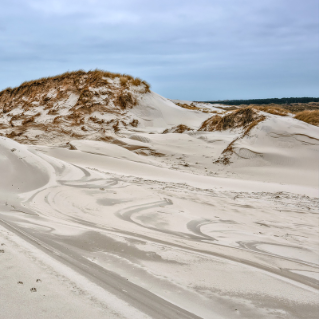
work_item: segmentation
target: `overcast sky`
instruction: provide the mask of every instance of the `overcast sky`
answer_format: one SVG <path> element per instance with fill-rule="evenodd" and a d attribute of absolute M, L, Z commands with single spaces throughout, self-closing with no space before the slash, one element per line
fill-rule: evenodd
<path fill-rule="evenodd" d="M 206 100 L 243 98 L 257 98 L 299 96 L 319 96 L 319 0 L 148 0 L 1 0 L 0 11 L 0 90 L 10 86 L 17 86 L 23 81 L 80 69 L 88 70 L 97 68 L 139 76 L 150 83 L 153 91 L 171 99 Z"/>

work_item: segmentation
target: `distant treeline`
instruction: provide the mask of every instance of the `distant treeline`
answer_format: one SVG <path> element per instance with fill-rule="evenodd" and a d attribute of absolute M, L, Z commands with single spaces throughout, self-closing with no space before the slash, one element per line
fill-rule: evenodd
<path fill-rule="evenodd" d="M 246 104 L 244 105 L 253 104 L 258 104 L 256 105 L 265 104 L 273 104 L 271 103 L 277 104 L 281 104 L 300 103 L 319 102 L 319 98 L 309 97 L 292 97 L 288 98 L 277 98 L 259 99 L 239 100 L 232 100 L 212 101 L 205 101 L 206 103 L 232 105 L 237 105 Z"/>

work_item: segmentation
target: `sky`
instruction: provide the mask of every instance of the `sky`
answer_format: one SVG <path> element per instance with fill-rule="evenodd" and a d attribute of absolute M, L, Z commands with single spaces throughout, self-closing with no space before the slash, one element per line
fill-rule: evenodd
<path fill-rule="evenodd" d="M 109 71 L 131 74 L 150 82 L 152 90 L 168 98 L 176 99 L 204 101 L 211 100 L 310 96 L 319 98 L 319 0 L 141 0 L 1 0 L 0 13 L 0 89 L 17 86 L 26 81 L 80 69 L 89 70 L 98 68 Z"/>

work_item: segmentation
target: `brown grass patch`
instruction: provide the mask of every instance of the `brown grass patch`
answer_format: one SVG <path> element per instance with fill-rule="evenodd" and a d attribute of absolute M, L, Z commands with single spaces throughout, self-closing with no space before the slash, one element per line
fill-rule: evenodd
<path fill-rule="evenodd" d="M 121 76 L 120 78 L 120 82 L 121 86 L 126 87 L 127 87 L 129 79 L 127 76 Z"/>
<path fill-rule="evenodd" d="M 192 131 L 192 129 L 185 125 L 181 124 L 180 125 L 173 127 L 170 129 L 165 129 L 162 134 L 173 133 L 183 133 L 187 131 Z"/>
<path fill-rule="evenodd" d="M 15 127 L 15 133 L 19 129 L 23 129 L 23 125 L 27 126 L 31 125 L 35 127 L 40 124 L 34 118 L 39 115 L 31 116 L 25 116 L 23 113 L 29 110 L 36 110 L 38 106 L 43 107 L 47 114 L 53 116 L 50 119 L 51 123 L 46 123 L 46 127 L 49 127 L 58 132 L 61 128 L 59 123 L 63 123 L 65 127 L 79 126 L 80 131 L 87 129 L 90 131 L 93 127 L 98 127 L 94 123 L 105 126 L 107 125 L 103 120 L 96 117 L 91 117 L 92 112 L 109 113 L 119 115 L 123 115 L 125 109 L 131 108 L 137 104 L 139 95 L 150 91 L 150 85 L 145 81 L 126 74 L 114 73 L 99 70 L 95 70 L 87 72 L 81 70 L 74 72 L 68 72 L 52 77 L 47 77 L 32 81 L 22 83 L 19 87 L 13 88 L 8 88 L 0 92 L 0 113 L 7 113 L 22 107 L 22 114 L 14 116 L 9 116 L 8 121 L 5 127 Z M 113 128 L 116 132 L 123 126 L 130 125 L 134 127 L 138 126 L 138 121 L 136 120 L 129 123 L 115 121 L 110 128 Z M 63 114 L 67 111 L 66 115 L 61 115 L 60 111 L 63 107 Z M 122 84 L 120 87 L 117 85 L 118 81 Z M 117 79 L 115 84 L 111 79 Z M 16 134 L 11 132 L 9 136 Z M 76 95 L 71 97 L 71 93 Z M 69 104 L 72 99 L 72 105 Z M 132 92 L 129 91 L 133 88 Z"/>
<path fill-rule="evenodd" d="M 20 136 L 25 132 L 21 130 L 19 131 L 13 131 L 10 133 L 6 134 L 6 137 L 10 138 L 14 138 Z"/>
<path fill-rule="evenodd" d="M 295 116 L 295 118 L 299 120 L 315 126 L 319 126 L 319 110 L 307 110 L 297 113 Z"/>
<path fill-rule="evenodd" d="M 196 110 L 201 111 L 201 109 L 191 104 L 191 105 L 184 103 L 179 103 L 175 102 L 174 104 L 175 104 L 183 108 L 192 110 Z"/>
<path fill-rule="evenodd" d="M 285 110 L 291 113 L 297 113 L 306 110 L 319 110 L 319 102 L 309 102 L 307 103 L 298 103 L 278 104 L 274 103 L 268 104 L 259 104 L 261 105 L 253 104 L 243 104 L 235 106 L 228 107 L 224 107 L 216 106 L 218 108 L 230 111 L 231 110 L 235 109 L 251 107 L 257 109 L 259 109 L 272 114 L 285 116 L 285 111 L 281 110 Z M 280 114 L 276 114 L 277 112 L 274 108 L 278 110 Z M 267 111 L 270 110 L 269 112 Z"/>
<path fill-rule="evenodd" d="M 58 111 L 58 109 L 50 109 L 47 114 L 50 115 L 57 115 Z"/>
<path fill-rule="evenodd" d="M 53 123 L 56 124 L 61 122 L 62 120 L 62 116 L 56 116 L 53 120 L 52 124 Z"/>
<path fill-rule="evenodd" d="M 134 105 L 136 105 L 137 101 L 135 100 L 130 92 L 121 92 L 121 93 L 118 97 L 117 102 L 119 106 L 123 109 L 126 109 L 133 106 Z"/>
<path fill-rule="evenodd" d="M 22 122 L 22 126 L 23 126 L 29 123 L 33 123 L 36 117 L 38 117 L 42 114 L 39 112 L 38 113 L 32 116 L 26 117 Z"/>
<path fill-rule="evenodd" d="M 138 78 L 134 78 L 131 82 L 132 85 L 135 86 L 140 86 L 142 84 L 142 80 L 141 79 L 137 77 Z"/>
<path fill-rule="evenodd" d="M 229 129 L 239 128 L 241 127 L 245 128 L 253 122 L 261 118 L 261 117 L 256 111 L 249 107 L 248 108 L 238 109 L 232 112 L 227 114 L 223 117 L 219 115 L 216 115 L 210 118 L 203 122 L 201 128 L 200 126 L 199 131 L 221 131 Z"/>
<path fill-rule="evenodd" d="M 120 78 L 121 83 L 124 85 L 131 83 L 140 85 L 142 83 L 145 87 L 145 92 L 150 92 L 150 86 L 147 82 L 129 75 L 98 70 L 95 70 L 86 72 L 82 70 L 71 72 L 66 72 L 62 74 L 50 77 L 46 77 L 35 80 L 24 82 L 18 87 L 14 88 L 8 88 L 0 92 L 0 107 L 4 112 L 8 112 L 13 108 L 12 102 L 14 97 L 17 100 L 23 97 L 29 100 L 35 101 L 36 100 L 42 103 L 46 104 L 53 99 L 47 96 L 47 93 L 52 89 L 58 90 L 58 96 L 52 100 L 56 100 L 61 99 L 68 92 L 72 91 L 80 93 L 81 99 L 90 98 L 84 94 L 88 94 L 88 87 L 97 87 L 108 86 L 109 84 L 106 78 Z M 82 92 L 83 90 L 87 92 Z"/>
<path fill-rule="evenodd" d="M 199 131 L 211 131 L 215 130 L 215 129 L 217 125 L 222 119 L 222 117 L 218 115 L 215 115 L 203 122 L 200 128 L 199 127 Z"/>
<path fill-rule="evenodd" d="M 145 88 L 144 94 L 145 93 L 150 93 L 151 92 L 150 89 L 151 86 L 147 81 L 143 80 L 142 83 L 144 84 Z"/>
<path fill-rule="evenodd" d="M 23 113 L 21 113 L 19 114 L 13 115 L 10 120 L 9 122 L 12 127 L 13 125 L 13 123 L 11 122 L 19 120 L 22 118 L 23 118 Z"/>
<path fill-rule="evenodd" d="M 137 119 L 133 119 L 129 124 L 134 127 L 137 127 L 139 122 Z"/>
<path fill-rule="evenodd" d="M 179 103 L 175 102 L 173 103 L 181 107 L 186 109 L 199 111 L 205 113 L 217 113 L 217 112 L 212 110 L 208 108 L 200 108 L 195 105 L 192 102 L 190 105 L 185 103 Z"/>
<path fill-rule="evenodd" d="M 241 127 L 245 129 L 243 133 L 238 137 L 231 142 L 223 151 L 220 158 L 213 163 L 220 163 L 226 165 L 232 164 L 231 163 L 230 159 L 234 151 L 233 147 L 235 142 L 243 138 L 248 135 L 253 128 L 259 123 L 265 120 L 267 118 L 263 115 L 259 115 L 253 108 L 247 107 L 248 108 L 238 109 L 228 114 L 223 117 L 216 115 L 210 118 L 203 123 L 199 131 L 214 131 L 219 130 L 219 131 Z"/>
<path fill-rule="evenodd" d="M 134 86 L 137 86 L 144 85 L 144 93 L 149 93 L 151 92 L 150 89 L 151 86 L 150 85 L 148 82 L 137 77 L 138 78 L 134 78 L 130 79 L 130 84 Z"/>
<path fill-rule="evenodd" d="M 268 113 L 280 116 L 287 116 L 289 112 L 285 109 L 283 107 L 276 105 L 272 105 L 258 106 L 252 105 L 254 106 L 250 106 L 254 109 Z"/>
<path fill-rule="evenodd" d="M 103 124 L 105 121 L 103 119 L 99 119 L 95 117 L 90 117 L 89 120 L 90 120 L 97 124 Z"/>

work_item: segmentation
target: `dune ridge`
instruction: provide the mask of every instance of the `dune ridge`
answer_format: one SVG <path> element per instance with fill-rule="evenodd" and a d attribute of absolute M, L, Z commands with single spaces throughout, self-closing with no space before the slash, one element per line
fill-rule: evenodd
<path fill-rule="evenodd" d="M 27 312 L 29 318 L 75 317 L 116 318 L 253 318 L 316 318 L 319 310 L 318 189 L 319 127 L 298 120 L 291 114 L 270 113 L 263 109 L 246 108 L 225 110 L 195 102 L 169 100 L 151 91 L 143 81 L 124 75 L 108 75 L 95 71 L 66 74 L 59 78 L 43 79 L 0 93 L 1 118 L 0 137 L 0 266 L 2 291 L 0 295 L 1 312 L 7 317 L 20 318 Z"/>

